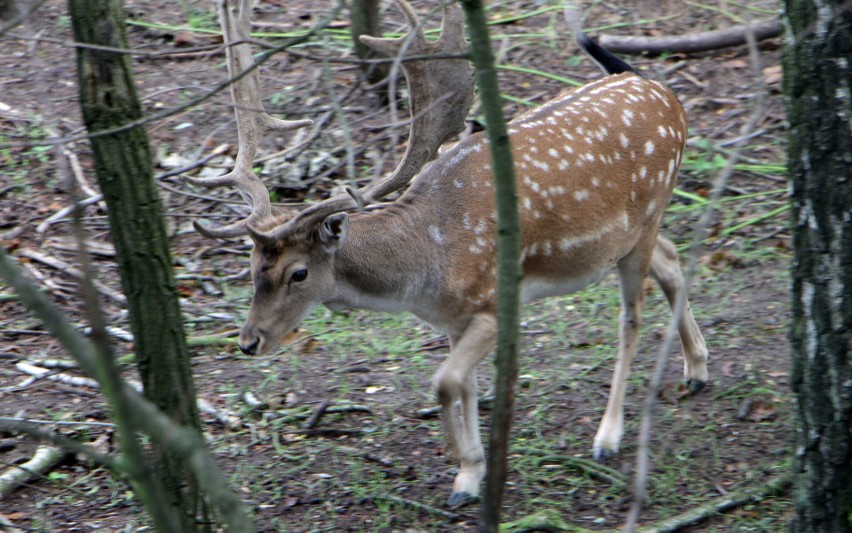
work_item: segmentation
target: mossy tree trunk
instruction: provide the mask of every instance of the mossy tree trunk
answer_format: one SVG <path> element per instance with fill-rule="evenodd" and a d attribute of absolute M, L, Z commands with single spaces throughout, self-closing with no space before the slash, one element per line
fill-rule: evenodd
<path fill-rule="evenodd" d="M 795 517 L 791 530 L 805 532 L 852 532 L 852 182 L 852 11 L 847 0 L 784 0 L 788 33 L 784 61 L 784 90 L 790 126 L 788 156 L 792 183 L 794 263 L 792 267 L 792 331 L 793 367 L 792 382 L 798 413 L 795 440 Z"/>
<path fill-rule="evenodd" d="M 143 127 L 119 128 L 142 117 L 131 68 L 130 55 L 77 47 L 78 80 L 83 118 L 90 135 L 97 179 L 107 203 L 110 226 L 123 287 L 128 300 L 129 314 L 139 369 L 146 397 L 181 425 L 200 429 L 200 424 L 170 253 L 157 190 L 153 178 L 153 167 L 148 138 Z M 129 48 L 123 26 L 126 17 L 121 0 L 68 0 L 75 41 L 119 49 Z M 195 479 L 180 459 L 162 450 L 154 450 L 154 462 L 170 503 L 181 517 L 184 532 L 197 530 L 200 524 L 207 524 L 205 505 Z M 117 130 L 112 133 L 98 134 L 106 130 Z"/>

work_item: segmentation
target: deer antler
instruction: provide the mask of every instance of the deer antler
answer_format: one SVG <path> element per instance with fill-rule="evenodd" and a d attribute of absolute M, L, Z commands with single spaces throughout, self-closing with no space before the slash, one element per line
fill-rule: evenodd
<path fill-rule="evenodd" d="M 372 203 L 405 186 L 426 163 L 434 158 L 441 144 L 464 129 L 466 116 L 472 104 L 474 81 L 472 68 L 465 57 L 403 61 L 402 68 L 408 84 L 412 122 L 407 148 L 402 160 L 392 174 L 349 195 L 344 194 L 333 197 L 301 211 L 295 218 L 267 232 L 248 227 L 257 240 L 274 241 L 311 227 L 331 214 L 356 208 L 356 197 L 366 205 Z M 400 54 L 411 55 L 461 55 L 467 53 L 467 44 L 464 38 L 464 22 L 460 7 L 454 2 L 444 2 L 441 36 L 433 43 L 426 39 L 418 18 L 411 6 L 404 0 L 397 0 L 411 27 L 409 34 L 395 39 L 361 36 L 362 42 L 374 49 L 392 56 Z"/>
<path fill-rule="evenodd" d="M 218 0 L 220 22 L 223 33 L 229 77 L 232 81 L 230 88 L 237 123 L 238 139 L 238 152 L 234 167 L 229 174 L 212 178 L 195 178 L 184 176 L 185 180 L 192 184 L 206 187 L 231 186 L 237 187 L 242 197 L 253 209 L 247 218 L 226 226 L 211 226 L 198 221 L 192 221 L 196 230 L 207 237 L 218 238 L 231 237 L 247 233 L 247 228 L 272 217 L 272 212 L 268 189 L 251 168 L 261 139 L 269 131 L 285 131 L 299 128 L 312 124 L 311 120 L 288 121 L 275 118 L 264 112 L 259 90 L 259 77 L 252 55 L 251 46 L 248 41 L 250 30 L 251 0 L 239 0 L 238 14 L 233 14 L 233 4 L 228 0 Z"/>

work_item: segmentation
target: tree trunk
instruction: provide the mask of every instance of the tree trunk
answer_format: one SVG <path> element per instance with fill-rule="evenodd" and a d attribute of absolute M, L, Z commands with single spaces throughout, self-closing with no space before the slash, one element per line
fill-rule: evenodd
<path fill-rule="evenodd" d="M 128 55 L 77 47 L 78 79 L 83 117 L 91 139 L 96 175 L 108 207 L 109 220 L 123 287 L 128 300 L 130 324 L 134 335 L 137 359 L 146 397 L 179 424 L 200 429 L 200 424 L 170 254 L 158 193 L 153 178 L 152 159 L 147 135 L 142 126 L 130 127 L 125 126 L 142 117 Z M 122 49 L 128 48 L 123 26 L 126 17 L 121 0 L 69 0 L 75 41 Z M 183 462 L 176 456 L 155 449 L 155 462 L 169 501 L 182 518 L 184 532 L 196 530 L 199 523 L 207 525 L 206 508 L 196 482 Z"/>
<path fill-rule="evenodd" d="M 789 45 L 784 54 L 784 89 L 790 126 L 788 156 L 792 185 L 794 263 L 792 267 L 792 297 L 793 319 L 791 334 L 793 357 L 792 383 L 798 411 L 794 468 L 796 516 L 791 530 L 803 532 L 852 532 L 852 353 L 852 181 L 852 38 L 852 13 L 846 0 L 784 0 Z"/>
<path fill-rule="evenodd" d="M 0 0 L 0 21 L 5 22 L 10 21 L 19 15 L 19 11 L 16 0 Z"/>
<path fill-rule="evenodd" d="M 375 59 L 381 56 L 362 43 L 358 37 L 365 35 L 380 37 L 380 0 L 352 0 L 350 14 L 351 30 L 354 52 L 359 59 Z M 386 79 L 390 71 L 388 64 L 364 64 L 361 68 L 364 79 L 369 85 L 376 85 Z M 387 102 L 387 85 L 377 88 L 376 93 L 380 100 L 382 105 Z"/>
<path fill-rule="evenodd" d="M 508 131 L 502 108 L 497 76 L 484 7 L 482 0 L 462 0 L 471 42 L 471 57 L 475 67 L 482 108 L 485 116 L 493 168 L 497 213 L 497 263 L 498 329 L 495 383 L 496 396 L 493 410 L 487 461 L 487 471 L 482 511 L 478 527 L 480 532 L 490 532 L 499 530 L 502 501 L 507 473 L 507 459 L 518 369 L 518 354 L 521 266 L 520 262 L 521 232 L 514 168 Z"/>

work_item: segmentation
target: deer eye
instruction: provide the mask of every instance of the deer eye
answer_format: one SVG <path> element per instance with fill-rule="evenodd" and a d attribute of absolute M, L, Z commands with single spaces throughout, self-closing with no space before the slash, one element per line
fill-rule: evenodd
<path fill-rule="evenodd" d="M 304 281 L 307 277 L 308 273 L 307 269 L 300 269 L 295 271 L 291 275 L 291 281 L 296 282 L 300 282 Z"/>

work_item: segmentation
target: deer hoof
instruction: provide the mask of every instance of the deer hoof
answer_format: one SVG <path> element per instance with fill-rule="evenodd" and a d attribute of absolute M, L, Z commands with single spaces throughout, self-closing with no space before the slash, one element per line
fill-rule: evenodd
<path fill-rule="evenodd" d="M 703 390 L 707 382 L 705 381 L 693 379 L 687 379 L 686 384 L 688 388 L 690 394 L 696 394 Z"/>
<path fill-rule="evenodd" d="M 593 451 L 593 458 L 595 462 L 603 464 L 608 462 L 616 453 L 612 450 L 604 448 L 599 448 L 595 447 Z"/>
<path fill-rule="evenodd" d="M 479 497 L 466 492 L 453 492 L 446 503 L 447 507 L 452 508 L 458 508 L 469 505 L 474 504 L 479 502 Z"/>

